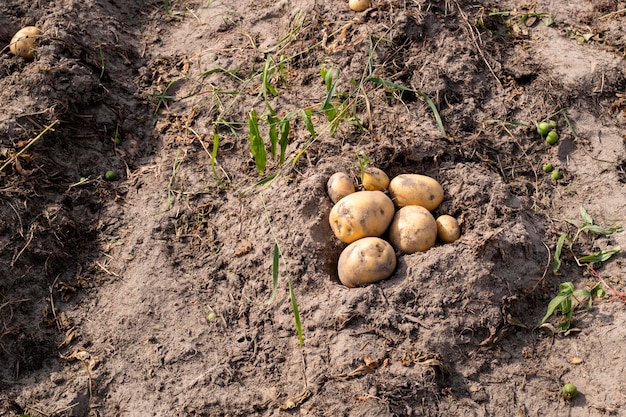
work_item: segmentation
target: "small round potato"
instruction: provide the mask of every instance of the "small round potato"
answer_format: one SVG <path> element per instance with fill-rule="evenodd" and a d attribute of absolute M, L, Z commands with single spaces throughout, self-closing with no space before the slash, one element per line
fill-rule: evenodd
<path fill-rule="evenodd" d="M 35 40 L 40 37 L 42 33 L 40 29 L 34 26 L 28 26 L 19 30 L 12 38 L 10 44 L 10 52 L 17 56 L 19 56 L 28 59 L 33 59 L 33 51 L 35 48 Z"/>
<path fill-rule="evenodd" d="M 375 190 L 382 191 L 386 191 L 388 187 L 390 182 L 389 178 L 385 172 L 378 168 L 374 167 L 366 167 L 363 172 L 362 177 L 362 182 L 364 189 L 373 191 Z"/>
<path fill-rule="evenodd" d="M 396 256 L 394 250 L 390 244 L 381 238 L 375 237 L 367 237 L 358 240 L 347 246 L 341 254 L 338 263 L 338 273 L 340 281 L 347 287 L 351 288 L 365 285 L 383 280 L 391 276 L 396 268 Z"/>
<path fill-rule="evenodd" d="M 391 224 L 389 230 L 389 240 L 397 249 L 404 253 L 409 254 L 417 252 L 424 252 L 434 246 L 437 236 L 437 225 L 435 220 L 431 213 L 423 206 L 405 206 L 397 211 Z"/>
<path fill-rule="evenodd" d="M 422 206 L 431 211 L 437 208 L 443 200 L 444 194 L 442 187 L 435 179 L 424 175 L 414 174 L 402 174 L 393 178 L 389 185 L 389 193 L 396 206 L 401 207 L 412 205 Z"/>
<path fill-rule="evenodd" d="M 329 222 L 332 229 L 337 238 L 345 243 L 351 243 L 361 238 L 375 236 L 381 236 L 387 229 L 393 218 L 395 209 L 392 201 L 387 195 L 380 191 L 359 191 L 348 195 L 337 202 L 330 211 L 329 218 Z"/>
<path fill-rule="evenodd" d="M 351 10 L 355 11 L 360 12 L 365 10 L 371 6 L 371 1 L 369 0 L 349 0 L 349 6 Z"/>
<path fill-rule="evenodd" d="M 437 234 L 440 240 L 446 243 L 451 243 L 457 240 L 460 236 L 460 228 L 458 222 L 454 217 L 447 215 L 440 215 L 436 220 L 437 230 Z"/>
<path fill-rule="evenodd" d="M 330 177 L 327 183 L 327 191 L 330 198 L 333 203 L 337 203 L 339 200 L 348 195 L 355 192 L 355 187 L 353 182 L 346 173 L 342 172 L 337 172 Z"/>

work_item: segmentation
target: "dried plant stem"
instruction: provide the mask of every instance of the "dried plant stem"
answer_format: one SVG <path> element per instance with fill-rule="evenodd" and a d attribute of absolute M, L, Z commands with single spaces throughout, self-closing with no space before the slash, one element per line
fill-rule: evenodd
<path fill-rule="evenodd" d="M 25 152 L 45 134 L 49 131 L 53 129 L 53 127 L 60 123 L 60 120 L 56 120 L 49 125 L 33 139 L 22 149 L 17 153 L 8 159 L 0 168 L 0 173 L 9 165 L 14 161 L 22 154 Z"/>

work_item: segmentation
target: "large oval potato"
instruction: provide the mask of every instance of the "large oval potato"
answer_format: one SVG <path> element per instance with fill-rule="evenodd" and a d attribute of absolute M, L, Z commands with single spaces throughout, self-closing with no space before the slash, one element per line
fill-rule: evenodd
<path fill-rule="evenodd" d="M 431 213 L 425 208 L 421 206 L 412 205 L 403 207 L 397 211 L 389 228 L 389 239 L 392 244 L 403 253 L 410 254 L 417 252 L 424 252 L 434 246 L 437 236 L 437 225 L 435 220 Z"/>
<path fill-rule="evenodd" d="M 442 187 L 435 179 L 424 175 L 416 174 L 402 174 L 393 178 L 389 185 L 389 193 L 393 201 L 398 207 L 402 207 L 412 205 L 422 206 L 431 211 L 437 208 L 443 200 L 444 194 Z"/>
<path fill-rule="evenodd" d="M 364 189 L 373 191 L 375 190 L 382 191 L 386 191 L 388 187 L 390 182 L 389 178 L 385 172 L 378 168 L 368 166 L 363 170 L 362 177 L 362 182 Z"/>
<path fill-rule="evenodd" d="M 451 243 L 459 239 L 460 235 L 460 227 L 458 221 L 453 217 L 449 215 L 441 215 L 436 219 L 437 231 L 438 236 L 443 242 L 447 243 Z"/>
<path fill-rule="evenodd" d="M 337 202 L 330 211 L 329 218 L 329 222 L 332 229 L 337 238 L 346 243 L 351 243 L 357 240 L 365 237 L 380 236 L 386 231 L 393 218 L 395 209 L 392 201 L 387 195 L 380 191 L 359 191 L 348 195 Z"/>
<path fill-rule="evenodd" d="M 358 240 L 347 246 L 341 254 L 338 263 L 338 272 L 340 281 L 347 287 L 351 288 L 365 285 L 383 280 L 391 276 L 396 268 L 396 257 L 393 247 L 386 241 L 377 237 L 368 237 Z"/>
<path fill-rule="evenodd" d="M 327 183 L 327 191 L 330 198 L 333 203 L 337 203 L 340 199 L 350 194 L 356 192 L 355 187 L 353 182 L 347 174 L 343 172 L 338 172 L 331 175 Z"/>
<path fill-rule="evenodd" d="M 35 48 L 35 40 L 39 38 L 42 33 L 40 29 L 34 26 L 28 26 L 19 30 L 12 38 L 10 44 L 10 52 L 18 56 L 28 59 L 33 59 L 33 51 Z"/>

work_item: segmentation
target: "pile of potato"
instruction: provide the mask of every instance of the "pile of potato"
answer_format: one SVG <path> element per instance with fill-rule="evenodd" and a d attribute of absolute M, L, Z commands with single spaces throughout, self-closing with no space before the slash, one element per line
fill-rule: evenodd
<path fill-rule="evenodd" d="M 334 204 L 329 216 L 330 225 L 336 237 L 348 245 L 341 254 L 338 263 L 338 272 L 341 282 L 348 287 L 357 287 L 380 281 L 392 275 L 396 267 L 396 252 L 407 254 L 426 251 L 434 246 L 437 238 L 446 243 L 452 242 L 460 238 L 460 228 L 456 219 L 448 215 L 443 215 L 435 219 L 431 213 L 440 205 L 444 197 L 443 189 L 435 179 L 424 175 L 414 174 L 401 174 L 391 180 L 382 170 L 369 166 L 364 169 L 361 180 L 364 191 L 356 191 L 355 185 L 348 175 L 342 172 L 337 172 L 330 177 L 327 184 L 328 195 Z M 388 237 L 388 241 L 382 239 L 383 234 Z"/>

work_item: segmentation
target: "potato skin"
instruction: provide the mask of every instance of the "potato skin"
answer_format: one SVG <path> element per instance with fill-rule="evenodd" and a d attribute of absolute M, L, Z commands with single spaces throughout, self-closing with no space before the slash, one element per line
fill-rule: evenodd
<path fill-rule="evenodd" d="M 371 4 L 370 0 L 349 0 L 349 6 L 351 10 L 355 11 L 360 12 L 365 10 L 371 6 Z"/>
<path fill-rule="evenodd" d="M 355 187 L 353 182 L 346 173 L 342 172 L 338 172 L 331 175 L 327 183 L 327 192 L 330 198 L 333 203 L 337 203 L 340 199 L 350 194 L 355 192 Z"/>
<path fill-rule="evenodd" d="M 375 190 L 382 191 L 386 191 L 389 185 L 390 180 L 386 173 L 380 169 L 375 167 L 366 167 L 363 172 L 362 178 L 362 182 L 364 189 L 373 191 Z"/>
<path fill-rule="evenodd" d="M 351 288 L 365 285 L 383 280 L 391 276 L 395 270 L 396 266 L 396 256 L 393 247 L 386 241 L 377 237 L 367 237 L 358 240 L 347 246 L 341 254 L 338 263 L 338 272 L 340 281 L 347 287 Z"/>
<path fill-rule="evenodd" d="M 457 220 L 453 217 L 448 215 L 440 215 L 436 220 L 437 232 L 439 239 L 446 243 L 451 243 L 457 240 L 460 236 L 460 227 Z"/>
<path fill-rule="evenodd" d="M 417 252 L 424 252 L 434 246 L 437 236 L 437 225 L 435 220 L 431 213 L 425 208 L 421 206 L 405 206 L 397 211 L 389 228 L 389 240 L 397 249 L 406 254 L 411 254 Z"/>
<path fill-rule="evenodd" d="M 18 56 L 28 59 L 33 59 L 33 54 L 32 52 L 35 48 L 35 41 L 42 33 L 40 29 L 34 26 L 28 26 L 19 30 L 12 38 L 10 44 L 10 52 Z"/>
<path fill-rule="evenodd" d="M 389 193 L 393 201 L 398 207 L 402 207 L 412 205 L 422 206 L 431 211 L 437 208 L 443 200 L 444 196 L 443 187 L 434 179 L 425 175 L 415 174 L 402 174 L 393 178 L 389 185 Z"/>
<path fill-rule="evenodd" d="M 337 202 L 330 211 L 329 218 L 329 222 L 332 229 L 337 238 L 345 243 L 351 243 L 359 239 L 366 237 L 377 237 L 382 235 L 387 229 L 393 218 L 395 209 L 392 201 L 387 195 L 380 191 L 359 191 L 348 195 Z"/>

